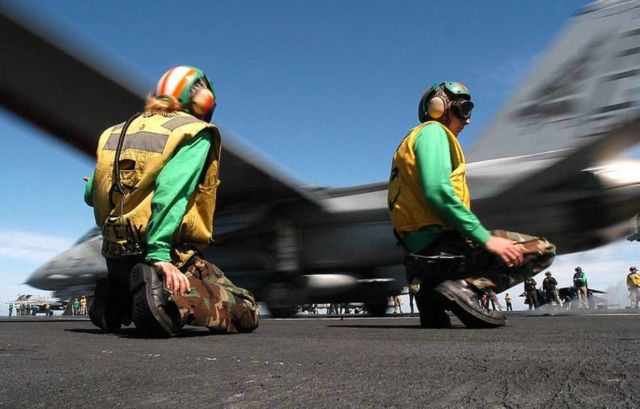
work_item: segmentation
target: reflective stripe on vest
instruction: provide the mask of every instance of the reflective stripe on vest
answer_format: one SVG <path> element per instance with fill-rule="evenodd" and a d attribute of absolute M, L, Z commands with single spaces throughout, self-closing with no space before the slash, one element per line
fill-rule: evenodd
<path fill-rule="evenodd" d="M 427 202 L 422 187 L 416 161 L 416 155 L 414 150 L 416 138 L 426 126 L 439 126 L 445 131 L 449 143 L 452 171 L 449 176 L 454 192 L 466 208 L 470 209 L 470 196 L 466 180 L 466 167 L 462 149 L 456 137 L 448 128 L 436 121 L 430 121 L 421 124 L 413 129 L 403 140 L 398 147 L 394 155 L 389 183 L 388 198 L 388 206 L 393 224 L 397 233 L 401 235 L 405 232 L 414 231 L 429 225 L 438 225 L 446 229 L 452 229 L 438 214 L 431 204 Z"/>

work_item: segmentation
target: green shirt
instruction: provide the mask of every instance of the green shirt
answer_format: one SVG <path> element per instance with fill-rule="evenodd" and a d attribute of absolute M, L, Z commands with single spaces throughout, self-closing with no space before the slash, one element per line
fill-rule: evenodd
<path fill-rule="evenodd" d="M 414 148 L 418 170 L 425 199 L 432 205 L 441 217 L 462 234 L 481 244 L 486 243 L 490 237 L 489 231 L 484 228 L 478 218 L 468 209 L 464 205 L 456 195 L 449 176 L 453 169 L 451 164 L 449 143 L 445 132 L 438 124 L 432 124 L 424 127 L 416 137 Z M 431 225 L 416 231 L 404 233 L 403 244 L 409 252 L 416 252 L 421 250 L 433 241 L 442 231 L 441 226 Z"/>
<path fill-rule="evenodd" d="M 581 271 L 580 273 L 575 273 L 573 277 L 574 285 L 577 286 L 587 286 L 587 276 L 585 271 Z"/>
<path fill-rule="evenodd" d="M 146 229 L 147 261 L 171 261 L 170 252 L 172 245 L 173 235 L 178 228 L 185 213 L 188 202 L 194 192 L 211 147 L 214 143 L 209 131 L 203 131 L 179 147 L 173 157 L 163 168 L 156 179 L 154 192 L 151 204 L 152 214 Z M 89 206 L 93 206 L 93 185 L 94 173 L 85 185 L 84 200 Z"/>

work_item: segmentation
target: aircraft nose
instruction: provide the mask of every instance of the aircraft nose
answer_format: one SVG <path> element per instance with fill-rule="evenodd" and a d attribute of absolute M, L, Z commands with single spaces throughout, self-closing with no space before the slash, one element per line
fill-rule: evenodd
<path fill-rule="evenodd" d="M 48 290 L 48 276 L 50 271 L 52 271 L 49 261 L 43 265 L 35 270 L 31 274 L 28 278 L 25 283 L 35 288 L 46 290 Z"/>
<path fill-rule="evenodd" d="M 93 283 L 103 276 L 106 276 L 106 264 L 101 255 L 91 248 L 90 243 L 86 242 L 77 245 L 56 256 L 35 270 L 27 279 L 26 284 L 39 289 L 53 291 L 76 285 L 87 284 Z"/>

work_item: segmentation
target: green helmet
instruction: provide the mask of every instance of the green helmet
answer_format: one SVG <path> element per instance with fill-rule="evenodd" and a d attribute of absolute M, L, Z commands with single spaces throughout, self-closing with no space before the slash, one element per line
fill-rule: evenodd
<path fill-rule="evenodd" d="M 446 82 L 434 83 L 423 93 L 419 103 L 418 114 L 420 122 L 424 122 L 430 119 L 438 119 L 444 116 L 448 110 L 452 110 L 456 115 L 464 119 L 468 119 L 471 115 L 471 111 L 474 107 L 469 90 L 465 85 L 459 82 L 451 81 L 444 81 Z"/>

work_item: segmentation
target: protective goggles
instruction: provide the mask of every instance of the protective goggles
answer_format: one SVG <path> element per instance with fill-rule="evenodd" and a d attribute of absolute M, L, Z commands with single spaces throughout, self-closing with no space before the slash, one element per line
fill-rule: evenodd
<path fill-rule="evenodd" d="M 470 118 L 474 107 L 474 102 L 467 100 L 459 100 L 451 102 L 451 108 L 454 114 L 460 118 L 465 120 Z"/>

